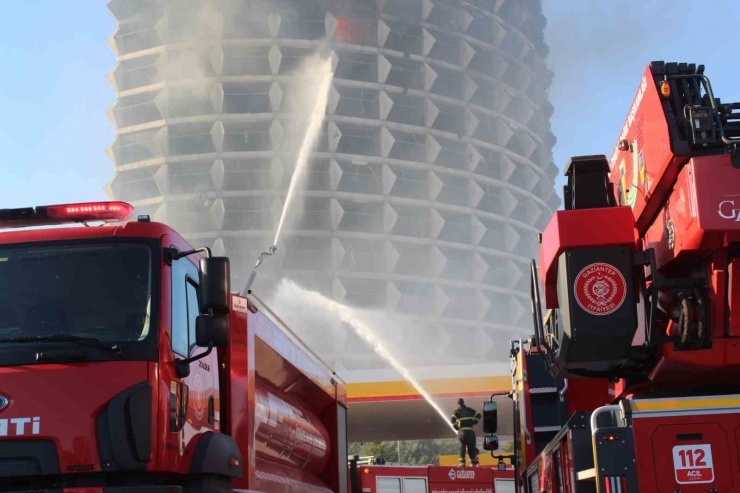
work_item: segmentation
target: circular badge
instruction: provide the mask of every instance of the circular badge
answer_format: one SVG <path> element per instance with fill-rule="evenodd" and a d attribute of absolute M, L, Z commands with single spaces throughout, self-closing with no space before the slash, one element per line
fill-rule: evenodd
<path fill-rule="evenodd" d="M 620 271 L 608 263 L 595 263 L 587 266 L 577 275 L 574 285 L 575 299 L 584 311 L 590 314 L 600 316 L 608 315 L 620 308 L 626 298 L 627 288 L 626 282 Z"/>

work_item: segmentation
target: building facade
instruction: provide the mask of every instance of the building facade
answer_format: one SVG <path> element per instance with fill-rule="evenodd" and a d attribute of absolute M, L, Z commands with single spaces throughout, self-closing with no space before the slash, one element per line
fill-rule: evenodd
<path fill-rule="evenodd" d="M 109 77 L 118 95 L 109 113 L 117 135 L 107 151 L 116 169 L 107 191 L 111 197 L 132 202 L 139 212 L 177 228 L 193 243 L 231 257 L 234 289 L 241 289 L 258 254 L 271 246 L 295 163 L 295 141 L 286 138 L 291 75 L 300 61 L 323 45 L 333 52 L 334 76 L 320 142 L 311 159 L 306 186 L 299 193 L 303 214 L 284 234 L 276 255 L 263 263 L 253 289 L 268 299 L 278 279 L 287 278 L 348 305 L 391 313 L 401 321 L 388 337 L 401 342 L 405 363 L 419 367 L 506 362 L 509 340 L 531 334 L 528 261 L 538 255 L 537 237 L 560 202 L 552 183 L 558 171 L 552 160 L 553 135 L 548 122 L 553 110 L 547 98 L 552 75 L 546 68 L 545 21 L 539 0 L 112 0 L 108 6 L 119 24 L 109 43 L 118 60 Z M 350 330 L 312 328 L 302 335 L 327 362 L 342 371 L 382 369 L 387 366 Z"/>

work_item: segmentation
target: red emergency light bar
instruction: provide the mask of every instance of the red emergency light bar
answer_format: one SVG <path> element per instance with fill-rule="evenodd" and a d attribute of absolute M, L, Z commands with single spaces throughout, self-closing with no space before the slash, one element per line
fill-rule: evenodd
<path fill-rule="evenodd" d="M 0 209 L 0 228 L 17 228 L 37 226 L 56 225 L 70 223 L 103 222 L 120 222 L 128 220 L 134 214 L 134 207 L 124 202 L 91 202 L 87 203 L 66 204 L 14 209 Z"/>

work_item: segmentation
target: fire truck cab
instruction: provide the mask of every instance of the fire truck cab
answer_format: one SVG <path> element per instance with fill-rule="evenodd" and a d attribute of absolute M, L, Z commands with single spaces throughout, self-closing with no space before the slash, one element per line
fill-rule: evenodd
<path fill-rule="evenodd" d="M 232 490 L 339 493 L 347 490 L 346 392 L 341 381 L 255 296 L 244 297 L 231 293 L 229 258 L 212 256 L 208 249 L 193 249 L 177 232 L 144 216 L 127 222 L 134 208 L 120 201 L 0 210 L 0 229 L 15 229 L 0 234 L 0 490 L 4 492 L 146 493 L 227 492 Z M 67 227 L 40 229 L 26 228 L 63 225 Z"/>

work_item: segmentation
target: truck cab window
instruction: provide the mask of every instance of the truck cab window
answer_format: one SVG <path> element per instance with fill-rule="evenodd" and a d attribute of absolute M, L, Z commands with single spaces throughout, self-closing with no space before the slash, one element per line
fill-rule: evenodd
<path fill-rule="evenodd" d="M 195 347 L 196 338 L 195 336 L 196 320 L 199 314 L 199 309 L 196 283 L 192 278 L 188 277 L 186 284 L 186 291 L 188 315 L 189 339 L 189 351 L 192 351 Z"/>
<path fill-rule="evenodd" d="M 152 259 L 150 247 L 142 244 L 126 243 L 77 244 L 5 247 L 0 252 L 0 339 L 7 341 L 18 338 L 44 338 L 66 336 L 84 337 L 113 342 L 136 342 L 144 340 L 150 332 L 151 304 L 151 275 Z"/>
<path fill-rule="evenodd" d="M 190 349 L 195 342 L 195 316 L 197 316 L 197 291 L 193 281 L 198 278 L 198 270 L 188 259 L 185 258 L 172 262 L 172 350 L 180 356 L 184 358 L 188 357 Z"/>

